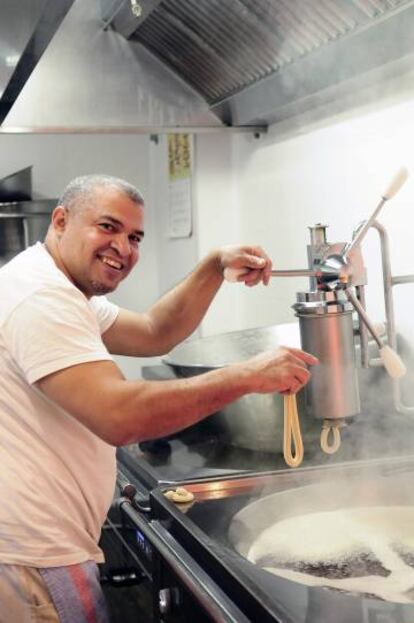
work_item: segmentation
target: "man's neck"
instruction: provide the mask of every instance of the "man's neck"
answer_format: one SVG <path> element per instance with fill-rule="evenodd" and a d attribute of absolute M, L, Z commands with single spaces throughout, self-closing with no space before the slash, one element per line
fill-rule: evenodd
<path fill-rule="evenodd" d="M 55 240 L 48 235 L 44 240 L 43 245 L 46 250 L 53 260 L 57 268 L 66 276 L 68 280 L 76 286 L 76 284 L 72 278 L 70 274 L 66 268 L 64 263 L 61 257 L 58 247 Z"/>

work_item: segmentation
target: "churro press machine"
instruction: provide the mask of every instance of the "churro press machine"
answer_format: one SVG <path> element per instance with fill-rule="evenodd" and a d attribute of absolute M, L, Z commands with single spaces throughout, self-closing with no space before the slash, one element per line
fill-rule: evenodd
<path fill-rule="evenodd" d="M 321 224 L 310 227 L 310 243 L 308 247 L 308 268 L 296 270 L 272 270 L 272 277 L 290 277 L 307 276 L 310 280 L 310 290 L 298 292 L 293 308 L 299 320 L 301 347 L 319 358 L 320 364 L 312 369 L 311 379 L 306 387 L 306 412 L 322 420 L 321 445 L 328 451 L 334 451 L 340 442 L 340 429 L 344 424 L 346 418 L 357 415 L 361 410 L 357 373 L 355 337 L 359 337 L 359 349 L 362 368 L 383 366 L 392 379 L 394 405 L 397 412 L 414 413 L 414 407 L 405 405 L 401 398 L 400 380 L 407 371 L 397 351 L 397 345 L 393 296 L 393 287 L 400 284 L 414 283 L 414 275 L 393 276 L 391 272 L 388 235 L 385 229 L 376 219 L 386 202 L 393 198 L 409 176 L 406 169 L 401 169 L 392 180 L 371 216 L 356 228 L 351 242 L 328 243 L 326 235 L 326 226 Z M 386 321 L 386 327 L 382 330 L 371 321 L 365 309 L 365 288 L 367 284 L 367 276 L 360 245 L 371 228 L 377 231 L 380 239 Z M 225 278 L 229 281 L 243 280 L 243 270 L 225 269 Z M 371 337 L 378 346 L 377 357 L 369 356 L 368 342 Z M 356 310 L 359 324 L 354 327 L 353 314 Z"/>

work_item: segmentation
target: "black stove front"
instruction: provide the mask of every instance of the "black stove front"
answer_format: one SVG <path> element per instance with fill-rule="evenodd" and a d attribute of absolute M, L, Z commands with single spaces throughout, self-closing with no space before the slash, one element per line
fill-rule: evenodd
<path fill-rule="evenodd" d="M 134 477 L 122 466 L 118 472 L 118 491 L 120 495 L 114 502 L 108 520 L 112 535 L 116 534 L 117 545 L 112 543 L 111 559 L 115 559 L 112 552 L 117 551 L 121 575 L 126 568 L 129 573 L 149 584 L 152 595 L 151 618 L 145 618 L 145 623 L 249 623 L 249 620 L 235 603 L 192 555 L 168 530 L 166 526 L 157 517 L 157 511 L 149 493 L 147 499 L 141 488 L 135 492 Z M 138 616 L 131 621 L 141 620 Z M 115 568 L 115 576 L 120 574 Z"/>

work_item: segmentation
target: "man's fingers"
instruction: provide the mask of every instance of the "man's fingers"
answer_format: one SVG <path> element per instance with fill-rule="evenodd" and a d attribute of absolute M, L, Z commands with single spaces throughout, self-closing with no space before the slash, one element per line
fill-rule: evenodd
<path fill-rule="evenodd" d="M 298 381 L 303 385 L 305 385 L 309 380 L 311 375 L 308 369 L 302 369 L 302 368 L 296 372 L 295 376 L 297 380 Z"/>
<path fill-rule="evenodd" d="M 264 251 L 261 247 L 255 247 L 254 250 L 264 261 L 261 266 L 260 274 L 255 284 L 255 285 L 262 281 L 264 285 L 268 285 L 271 277 L 272 265 L 272 261 Z"/>
<path fill-rule="evenodd" d="M 266 259 L 263 257 L 261 257 L 253 255 L 246 254 L 241 258 L 243 265 L 251 269 L 256 270 L 261 270 L 265 268 L 267 263 Z"/>
<path fill-rule="evenodd" d="M 319 364 L 319 359 L 311 354 L 299 349 L 290 347 L 286 347 L 286 350 L 293 354 L 300 359 L 300 360 L 309 365 L 315 365 Z"/>
<path fill-rule="evenodd" d="M 260 270 L 265 272 L 270 275 L 272 267 L 272 261 L 260 247 L 249 248 L 250 253 L 247 253 L 240 258 L 244 266 L 251 268 L 253 270 Z"/>
<path fill-rule="evenodd" d="M 296 376 L 287 383 L 288 387 L 285 389 L 279 392 L 280 394 L 285 395 L 295 394 L 299 392 L 306 384 L 309 379 L 309 372 L 307 378 L 300 378 Z"/>
<path fill-rule="evenodd" d="M 229 281 L 233 281 L 244 282 L 246 286 L 251 287 L 256 285 L 261 282 L 266 285 L 269 283 L 273 263 L 261 247 L 251 247 L 242 247 L 234 250 L 234 254 L 229 254 L 222 262 L 224 269 L 224 277 Z"/>
<path fill-rule="evenodd" d="M 263 270 L 262 272 L 263 274 L 263 283 L 266 287 L 268 285 L 271 277 L 272 267 L 272 262 L 269 262 Z"/>
<path fill-rule="evenodd" d="M 310 375 L 309 371 L 302 368 L 298 368 L 295 372 L 294 376 L 290 380 L 288 384 L 288 388 L 287 388 L 279 393 L 286 395 L 298 393 L 307 383 L 309 381 Z"/>
<path fill-rule="evenodd" d="M 310 377 L 310 372 L 306 369 L 308 368 L 303 368 L 299 366 L 295 366 L 294 370 L 292 370 L 292 374 L 291 383 L 305 385 L 308 381 Z"/>
<path fill-rule="evenodd" d="M 246 276 L 245 274 L 244 281 L 245 285 L 251 287 L 257 285 L 262 279 L 262 272 L 257 270 L 251 270 Z"/>

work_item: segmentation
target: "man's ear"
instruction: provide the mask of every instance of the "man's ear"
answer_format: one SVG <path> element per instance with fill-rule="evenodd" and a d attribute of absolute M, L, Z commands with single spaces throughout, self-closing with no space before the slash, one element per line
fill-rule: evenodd
<path fill-rule="evenodd" d="M 51 218 L 51 223 L 53 228 L 57 234 L 62 234 L 65 230 L 67 225 L 68 219 L 68 212 L 66 208 L 62 205 L 58 205 L 53 211 Z"/>

